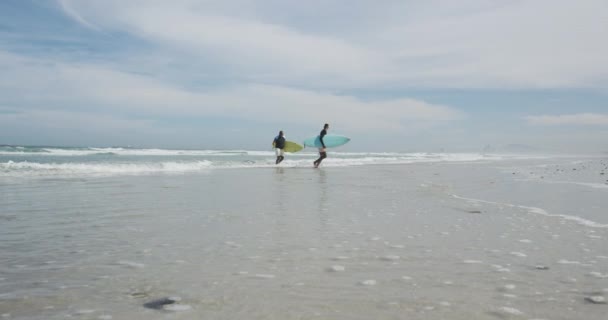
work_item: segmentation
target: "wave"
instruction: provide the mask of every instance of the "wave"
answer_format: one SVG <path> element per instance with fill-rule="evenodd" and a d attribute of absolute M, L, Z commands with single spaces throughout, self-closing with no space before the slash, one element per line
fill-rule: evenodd
<path fill-rule="evenodd" d="M 45 148 L 41 147 L 33 147 L 11 146 L 4 146 L 0 145 L 0 154 L 4 154 L 8 155 L 15 154 L 35 154 L 46 153 Z"/>
<path fill-rule="evenodd" d="M 255 152 L 256 157 L 248 156 L 237 158 L 231 156 L 223 157 L 205 157 L 205 159 L 188 160 L 172 159 L 168 161 L 154 161 L 145 158 L 141 161 L 118 161 L 114 160 L 106 161 L 74 162 L 44 162 L 14 161 L 0 162 L 0 177 L 39 176 L 50 176 L 105 175 L 130 175 L 159 173 L 163 174 L 186 173 L 216 169 L 239 168 L 264 168 L 276 167 L 274 154 L 270 152 Z M 478 155 L 439 155 L 425 156 L 410 154 L 399 156 L 347 156 L 343 154 L 341 156 L 335 155 L 323 161 L 323 167 L 343 167 L 373 165 L 383 165 L 440 162 L 457 162 L 494 161 L 502 158 L 497 157 L 489 157 Z M 312 167 L 312 161 L 318 156 L 312 153 L 296 156 L 288 156 L 279 167 Z"/>
<path fill-rule="evenodd" d="M 0 176 L 14 177 L 17 176 L 37 176 L 60 175 L 101 175 L 163 173 L 182 173 L 194 171 L 201 171 L 211 167 L 211 161 L 176 162 L 140 163 L 41 163 L 22 161 L 24 162 L 18 162 L 9 161 L 5 163 L 0 163 Z"/>
<path fill-rule="evenodd" d="M 181 150 L 159 149 L 139 149 L 115 147 L 107 148 L 80 148 L 0 146 L 0 177 L 39 176 L 49 176 L 106 175 L 170 173 L 183 173 L 226 168 L 255 168 L 274 167 L 275 154 L 271 151 L 229 150 Z M 323 162 L 323 166 L 336 167 L 421 163 L 452 162 L 481 162 L 520 159 L 531 159 L 535 157 L 504 155 L 492 155 L 473 153 L 408 153 L 386 152 L 339 152 L 331 151 L 328 159 Z M 302 152 L 287 155 L 280 167 L 310 167 L 318 154 L 314 151 Z"/>
<path fill-rule="evenodd" d="M 240 156 L 263 157 L 275 156 L 273 151 L 247 150 L 198 150 L 176 149 L 161 149 L 157 148 L 143 149 L 116 147 L 101 148 L 89 147 L 84 148 L 66 147 L 34 147 L 12 146 L 0 146 L 0 156 L 51 156 L 72 157 L 103 156 L 115 156 L 119 157 L 124 156 L 134 157 L 157 156 L 187 157 L 191 156 L 206 157 L 236 157 Z M 365 157 L 389 159 L 393 158 L 432 161 L 468 161 L 514 159 L 536 159 L 547 158 L 542 156 L 518 155 L 501 155 L 470 153 L 410 153 L 388 152 L 349 152 L 329 151 L 333 156 L 350 158 L 355 157 Z M 312 148 L 289 156 L 302 157 L 300 156 L 315 156 L 318 152 Z"/>
<path fill-rule="evenodd" d="M 28 147 L 0 146 L 0 155 L 8 156 L 13 155 L 26 156 L 30 155 L 35 156 L 81 156 L 104 155 L 131 156 L 229 156 L 252 155 L 261 152 L 253 151 L 239 150 L 183 150 L 161 149 L 137 149 L 117 147 L 103 148 L 71 148 L 49 147 Z M 273 154 L 273 152 L 269 151 L 264 154 Z"/>

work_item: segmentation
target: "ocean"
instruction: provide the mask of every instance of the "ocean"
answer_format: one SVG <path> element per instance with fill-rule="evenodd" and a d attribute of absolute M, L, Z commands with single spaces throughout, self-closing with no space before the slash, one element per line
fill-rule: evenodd
<path fill-rule="evenodd" d="M 97 176 L 155 174 L 159 173 L 176 174 L 204 172 L 209 169 L 264 168 L 275 167 L 274 151 L 218 150 L 182 150 L 115 148 L 73 148 L 2 146 L 0 150 L 0 175 L 4 177 L 45 176 Z M 323 162 L 324 166 L 336 167 L 387 164 L 400 164 L 451 161 L 455 162 L 487 160 L 496 160 L 504 158 L 522 158 L 518 155 L 502 156 L 468 153 L 454 154 L 446 153 L 395 153 L 331 152 L 331 158 Z M 286 159 L 280 167 L 309 167 L 318 156 L 316 152 L 287 153 Z"/>
<path fill-rule="evenodd" d="M 608 214 L 608 159 L 600 156 L 502 155 L 431 153 L 368 153 L 330 152 L 319 169 L 311 168 L 317 153 L 287 154 L 284 163 L 276 167 L 272 151 L 30 147 L 0 146 L 0 318 L 5 319 L 478 319 L 603 319 L 608 311 Z"/>

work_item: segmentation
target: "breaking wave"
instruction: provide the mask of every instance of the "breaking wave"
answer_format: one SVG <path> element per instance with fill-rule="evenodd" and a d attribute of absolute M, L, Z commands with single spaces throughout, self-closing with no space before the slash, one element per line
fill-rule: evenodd
<path fill-rule="evenodd" d="M 180 150 L 158 149 L 108 148 L 75 148 L 0 146 L 0 177 L 65 176 L 81 176 L 159 174 L 176 174 L 198 172 L 214 169 L 237 168 L 257 168 L 274 167 L 275 154 L 271 151 L 227 150 Z M 330 151 L 329 158 L 323 161 L 323 167 L 342 167 L 417 163 L 493 161 L 530 158 L 526 156 L 500 155 L 486 155 L 474 153 L 407 153 L 385 152 L 342 152 Z M 286 155 L 286 160 L 279 166 L 284 167 L 311 167 L 313 161 L 317 156 L 316 150 L 312 150 Z"/>

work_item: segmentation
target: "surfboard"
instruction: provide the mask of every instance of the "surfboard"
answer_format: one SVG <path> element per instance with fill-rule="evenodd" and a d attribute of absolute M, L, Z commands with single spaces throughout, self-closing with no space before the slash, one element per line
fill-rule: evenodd
<path fill-rule="evenodd" d="M 333 135 L 329 134 L 324 136 L 323 140 L 326 147 L 330 148 L 333 147 L 337 147 L 345 144 L 349 142 L 350 138 L 344 136 L 338 135 Z M 322 146 L 320 139 L 320 136 L 316 136 L 305 140 L 303 143 L 305 147 L 314 147 L 321 148 Z"/>
<path fill-rule="evenodd" d="M 285 144 L 285 146 L 283 150 L 286 152 L 294 153 L 300 151 L 304 148 L 303 146 L 295 142 L 290 141 L 286 141 Z M 275 146 L 275 144 L 273 141 L 272 145 Z"/>

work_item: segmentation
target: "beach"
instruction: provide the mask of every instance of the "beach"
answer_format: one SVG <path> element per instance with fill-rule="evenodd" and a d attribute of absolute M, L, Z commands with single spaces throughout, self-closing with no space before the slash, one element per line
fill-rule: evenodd
<path fill-rule="evenodd" d="M 0 163 L 0 315 L 2 319 L 478 319 L 603 319 L 608 313 L 608 214 L 608 159 L 596 156 L 517 156 L 489 155 L 333 154 L 317 169 L 311 168 L 315 155 L 287 156 L 284 165 L 274 167 L 272 153 L 170 154 L 166 151 L 150 155 L 130 151 L 89 153 L 82 150 L 55 151 L 56 155 L 27 155 L 18 150 L 4 150 Z"/>

